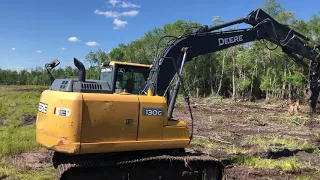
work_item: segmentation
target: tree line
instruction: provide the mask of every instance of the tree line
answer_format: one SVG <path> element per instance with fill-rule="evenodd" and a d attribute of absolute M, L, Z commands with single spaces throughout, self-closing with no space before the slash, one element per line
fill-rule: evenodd
<path fill-rule="evenodd" d="M 272 50 L 275 46 L 274 44 L 258 41 L 236 46 L 217 52 L 199 56 L 186 64 L 183 73 L 183 79 L 184 85 L 191 96 L 196 97 L 213 96 L 219 96 L 235 98 L 252 97 L 259 98 L 264 98 L 267 100 L 275 100 L 299 98 L 303 98 L 303 90 L 308 84 L 309 73 L 308 68 L 304 68 L 300 65 L 294 62 L 279 48 Z M 200 23 L 182 20 L 179 20 L 170 24 L 166 24 L 162 27 L 157 27 L 145 33 L 144 36 L 127 44 L 120 44 L 108 53 L 100 49 L 95 52 L 91 50 L 85 58 L 90 62 L 90 66 L 87 70 L 86 78 L 93 79 L 98 79 L 98 67 L 101 62 L 113 60 L 123 61 L 147 64 L 152 64 L 155 54 L 161 50 L 171 39 L 169 38 L 158 41 L 164 36 L 177 37 L 186 32 L 191 32 L 193 27 L 199 27 Z M 308 21 L 296 19 L 294 12 L 287 11 L 275 0 L 266 0 L 262 8 L 275 19 L 281 23 L 287 24 L 292 28 L 304 35 L 309 37 L 320 43 L 320 15 L 314 13 Z M 5 70 L 0 70 L 0 83 L 17 84 L 26 84 L 45 85 L 50 83 L 49 78 L 43 68 L 37 68 L 29 72 L 24 70 L 20 72 Z M 78 73 L 77 69 L 70 67 L 64 68 L 57 68 L 52 71 L 54 77 L 58 78 L 77 77 Z M 224 21 L 222 16 L 217 16 L 212 19 L 212 25 L 223 23 Z M 228 27 L 235 29 L 238 26 Z"/>
<path fill-rule="evenodd" d="M 19 71 L 19 72 L 15 70 L 6 70 L 0 69 L 0 85 L 50 85 L 51 83 L 46 69 L 39 67 L 36 68 L 29 71 L 25 70 Z M 78 77 L 78 70 L 77 68 L 73 68 L 70 66 L 65 67 L 67 68 L 57 68 L 52 70 L 51 73 L 52 74 L 54 78 L 58 79 L 59 78 L 72 78 L 77 79 Z M 87 75 L 86 73 L 87 78 L 96 79 L 97 79 L 98 75 L 95 68 L 90 67 L 90 68 L 86 70 Z"/>

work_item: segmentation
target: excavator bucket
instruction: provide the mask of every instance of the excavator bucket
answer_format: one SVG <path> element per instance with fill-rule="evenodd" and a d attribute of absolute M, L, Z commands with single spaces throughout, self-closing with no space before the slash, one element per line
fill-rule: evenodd
<path fill-rule="evenodd" d="M 197 180 L 217 180 L 222 179 L 223 165 L 217 160 L 209 156 L 202 156 L 190 154 L 182 155 L 184 154 L 176 155 L 157 155 L 141 154 L 137 155 L 137 153 L 130 154 L 126 153 L 122 153 L 117 155 L 95 154 L 97 155 L 81 155 L 65 158 L 61 155 L 55 159 L 56 175 L 56 180 L 69 179 L 75 179 L 79 180 L 86 179 L 93 179 L 132 180 L 148 179 L 149 180 L 158 179 Z"/>

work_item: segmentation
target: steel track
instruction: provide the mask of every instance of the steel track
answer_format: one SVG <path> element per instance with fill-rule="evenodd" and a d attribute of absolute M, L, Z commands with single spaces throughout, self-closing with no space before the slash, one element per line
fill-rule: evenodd
<path fill-rule="evenodd" d="M 150 152 L 133 152 L 129 153 L 101 154 L 79 155 L 75 156 L 56 153 L 53 158 L 53 162 L 56 169 L 56 180 L 69 179 L 131 179 L 129 180 L 138 179 L 195 179 L 193 180 L 203 179 L 207 180 L 222 179 L 223 165 L 216 159 L 210 156 L 194 154 L 179 153 L 177 154 L 165 154 Z M 206 171 L 209 177 L 204 178 L 203 175 Z"/>

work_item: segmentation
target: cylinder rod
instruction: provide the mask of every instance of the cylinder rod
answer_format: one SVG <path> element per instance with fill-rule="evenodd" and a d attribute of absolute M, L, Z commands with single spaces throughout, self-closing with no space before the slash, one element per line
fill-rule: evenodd
<path fill-rule="evenodd" d="M 177 81 L 174 88 L 172 97 L 169 105 L 168 112 L 168 119 L 170 120 L 172 117 L 173 111 L 176 101 L 178 93 L 180 88 L 180 84 L 181 80 L 180 77 L 182 73 L 182 72 L 185 62 L 187 55 L 188 48 L 183 48 L 184 53 L 183 58 L 183 60 L 181 64 L 180 71 L 179 70 L 178 75 L 179 73 Z"/>
<path fill-rule="evenodd" d="M 240 19 L 232 21 L 225 23 L 224 23 L 217 25 L 209 27 L 208 28 L 209 33 L 211 31 L 212 31 L 223 28 L 229 26 L 236 24 L 244 23 L 247 19 L 245 18 L 240 18 Z"/>

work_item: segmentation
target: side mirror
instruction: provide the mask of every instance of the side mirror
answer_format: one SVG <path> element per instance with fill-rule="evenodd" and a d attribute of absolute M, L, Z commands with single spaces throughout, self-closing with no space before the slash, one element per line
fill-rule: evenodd
<path fill-rule="evenodd" d="M 60 64 L 60 61 L 57 59 L 56 59 L 51 62 L 46 64 L 45 67 L 48 71 L 50 71 L 56 67 Z"/>
<path fill-rule="evenodd" d="M 53 60 L 52 62 L 45 64 L 45 67 L 49 76 L 51 83 L 52 84 L 54 80 L 55 80 L 50 71 L 56 67 L 60 64 L 60 61 L 57 59 Z"/>

